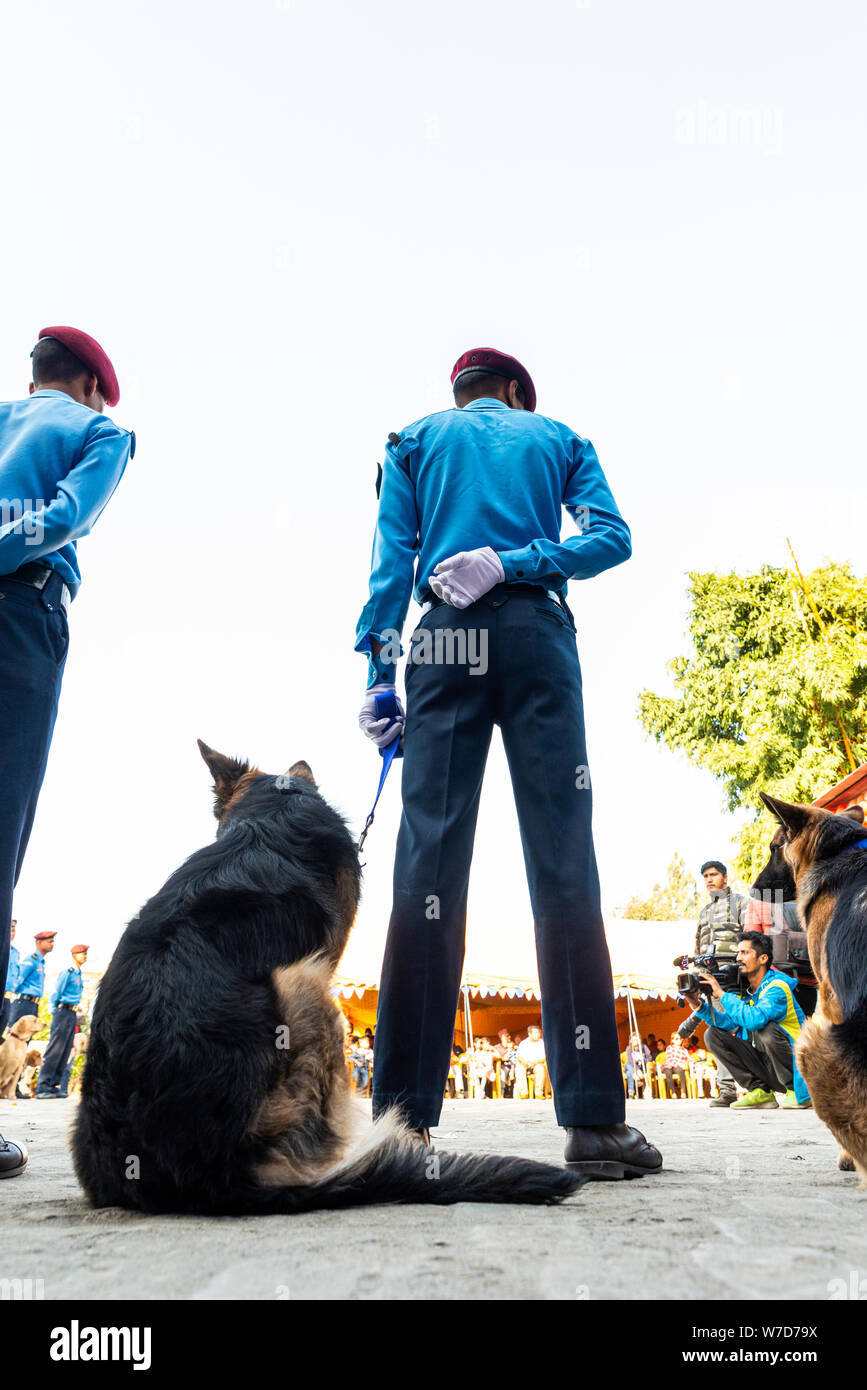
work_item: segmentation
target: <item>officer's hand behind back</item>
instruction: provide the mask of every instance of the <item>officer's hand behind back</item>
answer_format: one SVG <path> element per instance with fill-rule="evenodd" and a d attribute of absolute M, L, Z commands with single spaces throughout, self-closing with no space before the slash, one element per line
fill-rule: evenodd
<path fill-rule="evenodd" d="M 504 582 L 505 572 L 498 554 L 489 546 L 466 552 L 460 552 L 438 564 L 428 581 L 430 588 L 443 602 L 459 609 L 464 609 L 476 601 L 496 585 Z"/>

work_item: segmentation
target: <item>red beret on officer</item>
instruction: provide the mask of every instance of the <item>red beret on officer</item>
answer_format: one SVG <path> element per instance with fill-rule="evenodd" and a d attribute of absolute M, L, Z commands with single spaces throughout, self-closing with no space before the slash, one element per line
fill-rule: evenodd
<path fill-rule="evenodd" d="M 60 342 L 75 356 L 81 361 L 84 367 L 96 376 L 99 389 L 109 407 L 113 407 L 118 404 L 120 397 L 118 380 L 112 363 L 99 343 L 89 335 L 80 330 L 67 326 L 44 327 L 39 333 L 38 339 L 53 338 Z"/>
<path fill-rule="evenodd" d="M 450 377 L 453 388 L 457 383 L 462 375 L 471 371 L 486 371 L 518 382 L 524 396 L 524 408 L 531 413 L 536 410 L 536 391 L 532 380 L 527 370 L 516 358 L 495 349 L 482 347 L 469 350 L 462 355 L 455 364 Z"/>
<path fill-rule="evenodd" d="M 45 940 L 53 939 L 57 935 L 57 931 L 43 931 L 35 935 L 34 940 L 38 942 Z"/>

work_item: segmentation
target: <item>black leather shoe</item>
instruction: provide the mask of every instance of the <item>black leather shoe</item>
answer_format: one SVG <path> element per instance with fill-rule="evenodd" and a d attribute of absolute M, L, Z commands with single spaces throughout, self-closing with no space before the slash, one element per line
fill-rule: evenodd
<path fill-rule="evenodd" d="M 27 1165 L 27 1149 L 22 1145 L 17 1145 L 4 1139 L 0 1135 L 0 1178 L 14 1177 L 22 1173 Z"/>
<path fill-rule="evenodd" d="M 663 1161 L 660 1152 L 648 1142 L 640 1131 L 623 1123 L 612 1125 L 568 1128 L 565 1165 L 591 1180 L 613 1180 L 641 1177 L 661 1170 Z"/>

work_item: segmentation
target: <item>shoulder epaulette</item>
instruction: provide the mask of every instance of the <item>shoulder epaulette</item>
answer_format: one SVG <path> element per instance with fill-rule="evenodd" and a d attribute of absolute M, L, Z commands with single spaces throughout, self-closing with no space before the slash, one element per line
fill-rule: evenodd
<path fill-rule="evenodd" d="M 383 469 L 381 463 L 377 463 L 377 477 L 375 486 L 377 499 L 379 499 L 381 491 L 383 473 Z M 395 432 L 388 433 L 388 443 L 395 451 L 402 442 L 402 436 Z"/>

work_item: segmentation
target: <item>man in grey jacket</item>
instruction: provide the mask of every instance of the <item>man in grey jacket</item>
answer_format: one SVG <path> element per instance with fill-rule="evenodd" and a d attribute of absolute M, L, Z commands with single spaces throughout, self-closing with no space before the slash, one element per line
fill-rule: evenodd
<path fill-rule="evenodd" d="M 718 955 L 735 958 L 740 930 L 744 924 L 748 900 L 728 886 L 727 868 L 722 862 L 710 860 L 701 865 L 701 873 L 709 894 L 709 900 L 701 910 L 696 931 L 695 955 L 705 954 L 714 946 Z M 738 1098 L 734 1079 L 724 1064 L 717 1060 L 718 1097 L 710 1101 L 711 1108 L 727 1108 Z M 696 1026 L 701 1020 L 697 1012 L 692 1012 L 677 1030 L 681 1037 L 688 1038 L 696 1031 Z"/>

